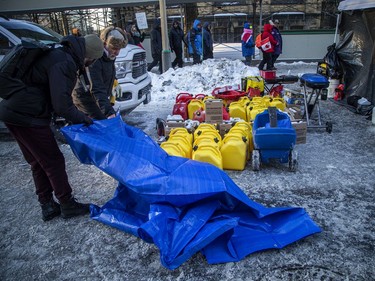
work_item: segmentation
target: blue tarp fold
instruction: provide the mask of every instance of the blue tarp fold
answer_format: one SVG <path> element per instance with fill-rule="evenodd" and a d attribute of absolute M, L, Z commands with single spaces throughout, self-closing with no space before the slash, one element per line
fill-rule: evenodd
<path fill-rule="evenodd" d="M 161 263 L 169 269 L 175 269 L 197 252 L 201 250 L 209 263 L 219 263 L 237 261 L 256 251 L 273 248 L 280 248 L 309 235 L 320 232 L 319 228 L 302 208 L 283 207 L 279 208 L 267 208 L 249 199 L 225 172 L 210 164 L 199 162 L 184 158 L 169 156 L 143 131 L 125 124 L 120 117 L 96 122 L 88 127 L 77 125 L 65 127 L 62 131 L 76 156 L 83 163 L 92 164 L 116 179 L 119 183 L 113 198 L 101 207 L 91 204 L 91 218 L 141 238 L 147 242 L 155 244 L 160 250 Z"/>

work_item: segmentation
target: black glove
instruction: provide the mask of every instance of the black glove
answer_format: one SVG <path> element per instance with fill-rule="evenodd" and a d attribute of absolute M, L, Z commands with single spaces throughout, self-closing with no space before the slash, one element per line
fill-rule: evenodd
<path fill-rule="evenodd" d="M 92 119 L 86 116 L 85 117 L 83 124 L 84 122 L 84 126 L 89 126 L 93 124 L 94 123 Z"/>

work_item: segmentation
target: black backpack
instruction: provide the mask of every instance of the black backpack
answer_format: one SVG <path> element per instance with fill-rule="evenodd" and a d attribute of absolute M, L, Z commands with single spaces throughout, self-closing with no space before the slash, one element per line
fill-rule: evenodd
<path fill-rule="evenodd" d="M 27 40 L 25 39 L 21 41 L 21 44 L 14 46 L 4 57 L 0 63 L 0 98 L 7 99 L 15 93 L 23 90 L 26 88 L 26 84 L 22 81 L 25 75 L 39 58 L 54 48 L 56 44 L 44 44 L 40 42 L 32 40 Z"/>

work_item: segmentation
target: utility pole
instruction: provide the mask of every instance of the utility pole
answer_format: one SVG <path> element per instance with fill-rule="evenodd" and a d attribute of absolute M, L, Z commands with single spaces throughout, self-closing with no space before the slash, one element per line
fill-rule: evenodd
<path fill-rule="evenodd" d="M 162 71 L 164 72 L 168 70 L 171 66 L 171 52 L 169 49 L 168 31 L 167 26 L 167 20 L 166 7 L 165 0 L 159 0 L 160 12 L 161 22 L 161 26 L 162 46 L 163 49 L 162 54 Z"/>
<path fill-rule="evenodd" d="M 262 22 L 262 0 L 259 0 L 260 4 L 260 20 L 259 29 L 259 33 L 261 33 L 262 29 L 262 25 L 263 27 Z"/>

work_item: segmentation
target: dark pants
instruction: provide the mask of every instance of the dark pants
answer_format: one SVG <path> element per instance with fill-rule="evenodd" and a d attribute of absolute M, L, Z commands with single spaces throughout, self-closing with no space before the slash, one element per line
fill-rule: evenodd
<path fill-rule="evenodd" d="M 153 61 L 148 66 L 147 70 L 150 71 L 152 70 L 152 68 L 159 64 L 159 70 L 160 74 L 163 73 L 162 68 L 162 56 L 160 52 L 160 55 L 153 55 L 152 58 L 153 56 Z"/>
<path fill-rule="evenodd" d="M 252 56 L 246 56 L 245 59 L 245 65 L 250 66 L 251 66 L 252 58 Z"/>
<path fill-rule="evenodd" d="M 261 70 L 263 70 L 265 64 L 267 64 L 266 70 L 271 70 L 273 66 L 272 63 L 272 53 L 267 53 L 262 51 L 263 55 L 263 58 L 258 67 Z"/>
<path fill-rule="evenodd" d="M 203 56 L 203 60 L 212 59 L 213 59 L 213 52 L 210 50 L 205 50 Z"/>
<path fill-rule="evenodd" d="M 175 50 L 175 55 L 176 57 L 174 61 L 172 62 L 172 66 L 173 68 L 177 66 L 176 65 L 181 68 L 183 65 L 182 53 L 182 49 L 175 49 L 174 52 Z"/>
<path fill-rule="evenodd" d="M 193 59 L 193 64 L 200 64 L 201 62 L 201 56 L 195 53 L 193 55 L 192 53 Z"/>
<path fill-rule="evenodd" d="M 6 124 L 9 130 L 16 140 L 21 150 L 26 161 L 30 164 L 36 190 L 38 201 L 42 204 L 46 203 L 52 199 L 53 192 L 60 203 L 66 203 L 71 197 L 72 191 L 65 168 L 65 159 L 58 146 L 54 136 L 49 126 L 37 127 L 23 127 Z"/>
<path fill-rule="evenodd" d="M 272 66 L 273 68 L 276 61 L 280 54 L 272 54 Z"/>

